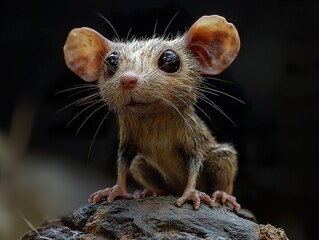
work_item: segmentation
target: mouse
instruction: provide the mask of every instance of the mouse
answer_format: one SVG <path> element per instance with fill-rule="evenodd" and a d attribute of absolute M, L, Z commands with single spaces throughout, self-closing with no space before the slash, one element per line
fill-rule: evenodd
<path fill-rule="evenodd" d="M 232 194 L 238 167 L 237 152 L 232 144 L 218 142 L 211 131 L 197 113 L 195 107 L 201 92 L 204 76 L 217 75 L 227 68 L 237 56 L 240 48 L 240 38 L 235 26 L 220 15 L 205 15 L 196 20 L 187 31 L 174 37 L 155 36 L 148 38 L 121 39 L 110 40 L 92 28 L 86 27 L 74 28 L 68 34 L 63 48 L 65 62 L 68 68 L 88 83 L 96 82 L 101 97 L 107 107 L 116 114 L 119 130 L 119 142 L 117 164 L 117 179 L 115 185 L 92 193 L 88 200 L 96 203 L 104 199 L 111 203 L 118 198 L 130 199 L 164 195 L 172 195 L 177 196 L 176 206 L 180 207 L 187 202 L 192 203 L 194 209 L 198 209 L 202 203 L 212 207 L 216 206 L 217 202 L 231 206 L 234 211 L 239 211 L 241 207 Z M 127 190 L 127 179 L 129 175 L 142 186 L 142 190 L 130 194 Z"/>

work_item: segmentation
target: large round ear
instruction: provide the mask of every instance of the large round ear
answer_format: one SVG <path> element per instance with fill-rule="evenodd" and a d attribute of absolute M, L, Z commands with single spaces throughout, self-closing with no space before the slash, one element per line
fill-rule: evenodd
<path fill-rule="evenodd" d="M 209 16 L 204 16 L 195 22 L 186 34 L 185 39 L 186 48 L 187 46 L 197 59 L 199 64 L 199 70 L 201 74 L 214 75 L 219 73 L 229 66 L 238 54 L 240 47 L 240 40 L 236 29 L 233 24 L 227 22 L 224 18 L 217 15 L 213 15 Z"/>
<path fill-rule="evenodd" d="M 81 28 L 76 28 L 70 31 L 69 33 L 63 49 L 65 61 L 67 66 L 80 77 L 87 82 L 91 82 L 97 80 L 102 71 L 103 62 L 107 53 L 109 52 L 112 42 L 110 41 L 94 30 L 86 27 Z"/>

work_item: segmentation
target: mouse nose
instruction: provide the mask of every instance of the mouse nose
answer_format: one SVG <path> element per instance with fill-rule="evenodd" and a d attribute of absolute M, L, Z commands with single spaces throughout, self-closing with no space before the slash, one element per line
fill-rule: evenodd
<path fill-rule="evenodd" d="M 124 72 L 120 78 L 120 83 L 122 88 L 127 90 L 129 89 L 133 89 L 137 84 L 138 79 L 138 75 L 133 72 Z"/>

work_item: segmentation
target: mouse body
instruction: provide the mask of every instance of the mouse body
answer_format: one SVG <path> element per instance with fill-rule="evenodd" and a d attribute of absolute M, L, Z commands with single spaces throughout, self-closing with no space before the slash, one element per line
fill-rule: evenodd
<path fill-rule="evenodd" d="M 149 39 L 135 39 L 131 41 L 110 41 L 94 30 L 86 27 L 73 29 L 69 34 L 64 47 L 64 55 L 67 66 L 87 82 L 92 82 L 96 80 L 101 97 L 109 108 L 117 114 L 119 128 L 118 171 L 117 182 L 115 186 L 97 191 L 90 196 L 88 200 L 97 202 L 104 198 L 111 202 L 117 197 L 130 198 L 134 197 L 139 198 L 150 196 L 171 194 L 180 196 L 176 203 L 178 207 L 191 200 L 197 210 L 202 202 L 214 207 L 217 200 L 230 205 L 237 211 L 241 208 L 232 194 L 237 168 L 237 151 L 229 144 L 217 142 L 208 128 L 195 112 L 195 104 L 202 91 L 203 75 L 216 75 L 228 67 L 237 55 L 240 47 L 240 41 L 236 28 L 222 17 L 215 15 L 200 17 L 187 32 L 172 39 L 164 37 L 153 37 Z M 134 194 L 127 193 L 126 180 L 129 173 L 145 189 Z"/>

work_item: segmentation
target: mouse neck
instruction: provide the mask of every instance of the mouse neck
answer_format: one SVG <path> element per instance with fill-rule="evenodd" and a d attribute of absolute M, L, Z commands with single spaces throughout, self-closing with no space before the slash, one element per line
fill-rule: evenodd
<path fill-rule="evenodd" d="M 165 132 L 171 132 L 173 135 L 177 129 L 185 131 L 186 135 L 189 130 L 189 125 L 193 125 L 193 122 L 197 120 L 197 116 L 193 108 L 182 108 L 184 109 L 179 109 L 179 113 L 175 110 L 162 112 L 161 113 L 142 115 L 137 115 L 129 113 L 122 113 L 117 115 L 119 123 L 120 137 L 121 140 L 128 139 L 135 139 L 141 135 L 148 136 L 158 136 Z"/>

